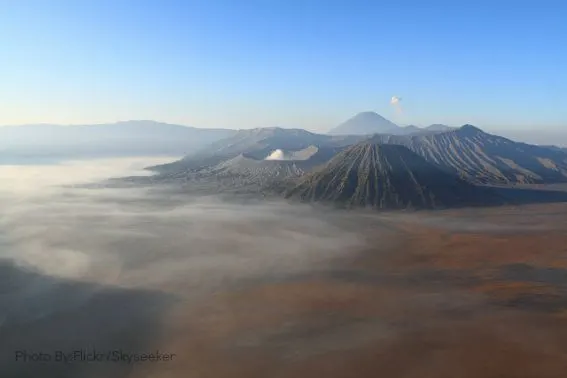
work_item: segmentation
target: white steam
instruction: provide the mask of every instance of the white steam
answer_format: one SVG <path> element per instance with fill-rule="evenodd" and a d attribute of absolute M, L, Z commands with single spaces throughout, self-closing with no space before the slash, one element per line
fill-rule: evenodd
<path fill-rule="evenodd" d="M 287 160 L 286 155 L 285 157 L 284 151 L 280 149 L 275 149 L 270 155 L 265 158 L 265 160 Z"/>
<path fill-rule="evenodd" d="M 402 114 L 403 112 L 403 110 L 401 104 L 402 98 L 398 96 L 392 96 L 390 102 L 390 103 L 398 114 Z"/>

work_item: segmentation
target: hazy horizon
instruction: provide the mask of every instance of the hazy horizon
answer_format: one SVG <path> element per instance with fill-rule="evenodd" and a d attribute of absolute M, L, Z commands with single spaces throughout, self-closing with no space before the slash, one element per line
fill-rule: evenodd
<path fill-rule="evenodd" d="M 515 141 L 539 145 L 554 145 L 562 147 L 567 147 L 567 129 L 562 127 L 545 129 L 527 128 L 501 127 L 484 127 L 483 125 L 473 124 L 486 132 L 498 135 Z M 30 124 L 8 125 L 0 125 L 0 129 L 6 127 L 37 126 L 62 126 L 66 127 L 87 126 L 142 122 L 155 122 L 161 124 L 172 124 L 172 123 L 156 120 L 149 120 L 134 119 L 130 120 L 120 120 L 111 122 L 88 124 L 65 124 L 43 123 Z M 300 128 L 316 133 L 325 134 L 333 127 L 341 123 L 340 122 L 321 130 L 307 128 L 291 125 L 266 125 L 259 127 L 280 127 L 285 129 Z M 239 128 L 227 126 L 225 127 L 213 127 L 209 128 L 196 125 L 174 124 L 174 125 L 200 129 L 226 129 L 239 130 L 252 129 L 256 127 L 243 127 Z M 429 126 L 431 124 L 413 124 L 414 126 L 423 127 Z M 460 127 L 465 124 L 454 125 L 456 124 L 450 124 L 447 126 L 456 127 Z M 398 124 L 402 127 L 407 126 L 406 124 Z"/>
<path fill-rule="evenodd" d="M 303 127 L 299 125 L 267 124 L 259 126 L 247 126 L 239 127 L 228 125 L 209 126 L 211 127 L 194 124 L 187 124 L 171 122 L 159 119 L 141 119 L 137 118 L 112 120 L 97 122 L 71 123 L 39 122 L 12 124 L 0 124 L 0 128 L 5 127 L 38 126 L 62 126 L 66 127 L 83 126 L 90 126 L 140 122 L 148 122 L 181 126 L 200 129 L 221 129 L 244 130 L 249 129 L 278 127 L 288 129 L 301 128 L 316 133 L 325 133 L 355 115 L 362 112 L 372 111 L 370 110 L 356 112 L 346 118 L 339 120 L 334 124 L 330 124 L 324 127 L 318 129 L 310 127 Z M 512 125 L 506 125 L 486 126 L 469 122 L 465 122 L 457 124 L 448 124 L 440 122 L 424 123 L 399 123 L 395 122 L 399 127 L 412 126 L 416 126 L 422 128 L 436 124 L 443 124 L 452 127 L 460 127 L 467 124 L 471 124 L 486 131 L 519 133 L 532 132 L 536 133 L 543 132 L 559 133 L 563 132 L 567 137 L 567 127 L 563 125 L 552 126 L 544 129 L 534 130 L 537 125 L 520 127 Z"/>
<path fill-rule="evenodd" d="M 204 128 L 249 128 L 271 126 L 298 127 L 322 133 L 360 111 L 373 110 L 398 124 L 473 124 L 489 130 L 557 129 L 567 127 L 567 53 L 559 47 L 567 36 L 567 5 L 556 0 L 544 4 L 483 1 L 458 5 L 440 1 L 427 4 L 348 2 L 295 1 L 279 2 L 183 1 L 145 2 L 143 6 L 133 0 L 81 2 L 27 0 L 0 4 L 0 38 L 5 56 L 0 67 L 6 74 L 0 89 L 0 125 L 45 123 L 60 124 L 96 124 L 131 119 L 149 119 Z"/>

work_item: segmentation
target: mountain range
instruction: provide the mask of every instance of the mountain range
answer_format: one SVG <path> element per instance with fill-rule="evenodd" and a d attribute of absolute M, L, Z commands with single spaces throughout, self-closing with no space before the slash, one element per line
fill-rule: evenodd
<path fill-rule="evenodd" d="M 384 209 L 407 208 L 430 208 L 505 203 L 513 198 L 527 198 L 526 193 L 508 192 L 504 196 L 485 186 L 513 186 L 519 184 L 567 183 L 567 153 L 559 149 L 518 143 L 499 136 L 487 133 L 472 125 L 465 125 L 460 128 L 402 135 L 384 134 L 358 135 L 340 135 L 318 134 L 299 129 L 266 128 L 240 131 L 176 162 L 151 168 L 157 172 L 155 179 L 169 182 L 181 180 L 185 183 L 197 183 L 208 192 L 248 192 L 284 195 L 288 198 L 312 202 L 333 202 L 349 206 L 362 206 Z M 547 192 L 547 198 L 560 198 Z"/>
<path fill-rule="evenodd" d="M 505 138 L 484 132 L 480 129 L 471 125 L 465 125 L 458 129 L 439 133 L 404 136 L 377 135 L 372 138 L 375 142 L 383 144 L 396 144 L 405 146 L 430 162 L 438 165 L 444 169 L 475 183 L 492 184 L 564 182 L 567 178 L 567 157 L 564 152 L 544 147 L 515 142 Z"/>
<path fill-rule="evenodd" d="M 24 158 L 36 158 L 47 157 L 56 159 L 94 157 L 161 155 L 182 156 L 217 140 L 225 138 L 235 134 L 237 130 L 223 129 L 203 129 L 150 121 L 127 121 L 108 124 L 84 125 L 68 126 L 45 124 L 0 127 L 0 162 L 5 163 Z"/>
<path fill-rule="evenodd" d="M 181 172 L 209 167 L 243 154 L 250 158 L 263 160 L 277 149 L 296 151 L 312 146 L 323 149 L 332 149 L 337 152 L 356 143 L 368 140 L 378 144 L 390 144 L 404 146 L 429 162 L 435 164 L 445 171 L 477 184 L 515 184 L 559 182 L 567 182 L 567 154 L 561 150 L 514 142 L 508 139 L 487 133 L 471 125 L 466 125 L 461 128 L 440 132 L 403 135 L 377 134 L 373 135 L 335 136 L 311 133 L 305 130 L 272 128 L 248 130 L 243 130 L 225 139 L 215 142 L 205 149 L 176 162 L 150 168 L 163 174 Z"/>
<path fill-rule="evenodd" d="M 363 112 L 324 135 L 300 129 L 287 129 L 275 127 L 241 130 L 219 129 L 200 129 L 147 121 L 132 121 L 113 124 L 68 127 L 52 125 L 35 125 L 0 128 L 0 159 L 20 154 L 91 157 L 163 154 L 186 156 L 171 163 L 148 168 L 156 173 L 145 182 L 182 183 L 187 189 L 196 184 L 207 192 L 244 192 L 270 194 L 285 194 L 288 198 L 306 201 L 336 202 L 351 206 L 368 206 L 378 208 L 430 208 L 477 204 L 483 198 L 484 203 L 497 203 L 501 199 L 485 186 L 513 186 L 519 184 L 567 183 L 567 152 L 559 147 L 530 145 L 487 133 L 471 124 L 453 128 L 438 123 L 422 129 L 412 125 L 401 127 L 372 112 Z"/>

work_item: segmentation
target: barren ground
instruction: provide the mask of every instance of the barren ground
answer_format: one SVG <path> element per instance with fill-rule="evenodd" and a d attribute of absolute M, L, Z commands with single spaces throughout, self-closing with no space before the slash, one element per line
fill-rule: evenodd
<path fill-rule="evenodd" d="M 166 366 L 155 366 L 154 376 L 223 377 L 427 377 L 500 378 L 509 377 L 536 378 L 566 377 L 567 366 L 567 204 L 436 213 L 422 213 L 419 219 L 395 215 L 379 220 L 380 228 L 389 223 L 388 232 L 374 238 L 372 231 L 374 219 L 360 220 L 366 229 L 362 231 L 370 246 L 348 257 L 335 261 L 332 268 L 282 281 L 251 284 L 247 287 L 224 291 L 206 301 L 196 310 L 181 309 L 171 317 L 163 343 L 163 349 L 178 351 L 183 358 Z"/>

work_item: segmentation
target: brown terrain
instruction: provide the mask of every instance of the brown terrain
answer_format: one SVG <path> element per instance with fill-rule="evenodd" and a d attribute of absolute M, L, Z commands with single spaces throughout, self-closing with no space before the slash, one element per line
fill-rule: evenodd
<path fill-rule="evenodd" d="M 567 204 L 421 213 L 417 216 L 397 213 L 376 217 L 368 215 L 362 232 L 369 246 L 346 258 L 339 258 L 329 267 L 313 273 L 280 281 L 256 282 L 219 292 L 191 310 L 179 308 L 169 319 L 160 349 L 177 352 L 178 358 L 175 362 L 153 366 L 148 376 L 146 368 L 132 371 L 132 376 L 173 377 L 347 377 L 548 378 L 565 377 L 567 373 L 567 212 Z"/>

